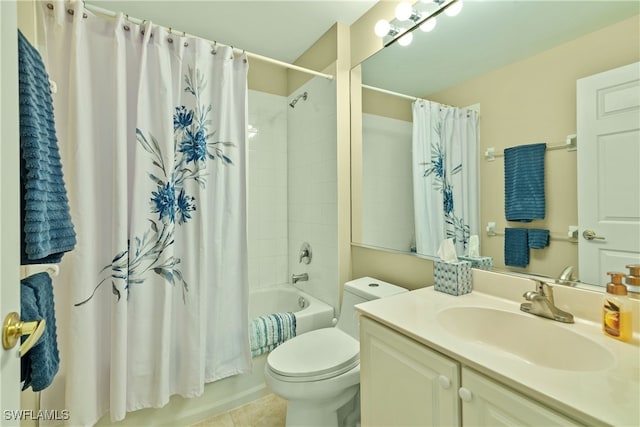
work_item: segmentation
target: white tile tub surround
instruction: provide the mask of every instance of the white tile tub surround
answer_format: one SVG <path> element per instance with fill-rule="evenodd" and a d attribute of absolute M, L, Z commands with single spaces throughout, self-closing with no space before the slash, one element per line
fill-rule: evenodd
<path fill-rule="evenodd" d="M 286 97 L 249 90 L 249 123 L 250 127 L 248 144 L 249 152 L 248 185 L 248 242 L 249 264 L 249 282 L 250 290 L 288 282 L 287 197 L 287 112 L 288 106 Z"/>
<path fill-rule="evenodd" d="M 409 252 L 412 241 L 415 242 L 414 224 L 412 164 L 411 154 L 412 148 L 412 123 L 372 114 L 363 114 L 362 120 L 363 134 L 363 161 L 362 240 L 365 244 Z"/>
<path fill-rule="evenodd" d="M 309 273 L 309 281 L 296 283 L 296 287 L 331 305 L 338 310 L 339 292 L 338 278 L 337 193 L 337 123 L 335 82 L 317 76 L 291 94 L 290 99 L 307 90 L 309 99 L 298 101 L 294 108 L 288 107 L 287 131 L 288 135 L 288 210 L 289 228 L 288 232 L 289 274 Z M 301 244 L 305 241 L 311 244 L 313 255 L 312 262 L 308 265 L 299 263 L 299 251 Z"/>

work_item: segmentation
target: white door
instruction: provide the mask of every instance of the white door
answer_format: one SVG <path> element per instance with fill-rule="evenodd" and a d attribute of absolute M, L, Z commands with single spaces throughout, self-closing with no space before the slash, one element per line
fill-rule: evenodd
<path fill-rule="evenodd" d="M 19 161 L 18 98 L 16 1 L 1 1 L 0 3 L 0 81 L 0 322 L 10 311 L 20 312 L 19 296 Z M 10 350 L 0 349 L 0 425 L 19 425 L 16 411 L 20 409 L 20 362 L 17 346 Z"/>
<path fill-rule="evenodd" d="M 578 80 L 577 85 L 578 184 L 579 246 L 579 278 L 585 282 L 603 285 L 608 282 L 606 273 L 610 271 L 626 272 L 626 264 L 640 264 L 640 63 L 635 63 Z M 591 233 L 597 237 L 591 239 L 584 233 Z"/>

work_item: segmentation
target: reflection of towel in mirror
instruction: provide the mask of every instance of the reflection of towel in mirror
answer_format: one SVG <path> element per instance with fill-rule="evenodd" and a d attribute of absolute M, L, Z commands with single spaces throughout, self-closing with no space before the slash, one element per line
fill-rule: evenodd
<path fill-rule="evenodd" d="M 249 337 L 252 356 L 255 356 L 269 352 L 285 341 L 296 336 L 296 318 L 294 313 L 290 312 L 284 313 L 276 313 L 264 316 L 259 316 L 250 323 Z"/>
<path fill-rule="evenodd" d="M 528 229 L 528 244 L 529 248 L 534 249 L 543 249 L 549 245 L 549 230 L 543 229 Z"/>
<path fill-rule="evenodd" d="M 529 245 L 528 247 L 527 229 L 523 228 L 505 228 L 505 238 L 504 251 L 505 265 L 519 267 L 527 267 L 529 260 Z"/>
<path fill-rule="evenodd" d="M 534 219 L 543 219 L 545 214 L 544 165 L 546 144 L 541 143 L 506 148 L 504 152 L 505 196 L 505 212 L 507 221 L 514 221 L 529 222 Z"/>
<path fill-rule="evenodd" d="M 23 390 L 31 386 L 34 391 L 41 391 L 50 385 L 59 368 L 59 354 L 58 350 L 52 281 L 48 273 L 39 273 L 21 280 L 21 320 L 26 322 L 44 319 L 46 323 L 44 332 L 37 342 L 21 359 L 21 379 L 24 383 Z"/>

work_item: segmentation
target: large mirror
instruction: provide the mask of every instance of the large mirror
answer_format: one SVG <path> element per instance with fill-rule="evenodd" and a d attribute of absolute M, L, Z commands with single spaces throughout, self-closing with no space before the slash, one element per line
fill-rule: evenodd
<path fill-rule="evenodd" d="M 564 148 L 569 137 L 577 132 L 576 84 L 577 80 L 640 60 L 639 3 L 622 1 L 465 1 L 461 14 L 454 17 L 438 15 L 436 28 L 428 33 L 415 30 L 412 42 L 408 47 L 393 43 L 361 63 L 362 93 L 362 180 L 356 199 L 352 240 L 354 244 L 384 250 L 410 253 L 415 251 L 415 225 L 411 168 L 412 96 L 458 107 L 476 106 L 480 111 L 478 170 L 480 221 L 474 233 L 480 236 L 481 255 L 492 256 L 496 269 L 556 277 L 568 266 L 574 266 L 577 277 L 581 234 L 578 209 L 578 153 Z M 546 207 L 545 217 L 524 225 L 506 221 L 504 205 L 504 148 L 540 142 L 547 143 L 544 168 Z M 523 268 L 508 267 L 504 261 L 504 232 L 510 226 L 549 230 L 550 246 L 529 251 L 529 264 Z M 639 216 L 640 204 L 623 199 L 632 215 Z M 639 187 L 637 179 L 629 192 L 638 200 Z M 605 285 L 606 276 L 590 280 L 593 284 Z M 617 269 L 624 271 L 625 260 L 619 260 Z M 569 235 L 574 228 L 580 233 L 579 239 Z M 635 143 L 630 154 L 640 153 Z M 629 172 L 628 178 L 638 177 L 638 172 Z M 435 253 L 418 254 L 432 258 Z M 494 156 L 484 154 L 492 149 Z M 637 226 L 630 232 L 638 234 Z"/>

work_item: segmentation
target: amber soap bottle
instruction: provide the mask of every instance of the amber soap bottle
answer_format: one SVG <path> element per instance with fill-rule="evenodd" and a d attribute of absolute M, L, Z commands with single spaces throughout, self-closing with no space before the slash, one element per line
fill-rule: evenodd
<path fill-rule="evenodd" d="M 607 284 L 606 293 L 604 297 L 602 313 L 603 313 L 603 332 L 610 337 L 627 342 L 631 341 L 632 335 L 632 325 L 630 305 L 627 295 L 627 288 L 621 281 L 627 276 L 623 273 L 613 272 L 606 273 L 611 276 L 611 282 Z"/>

